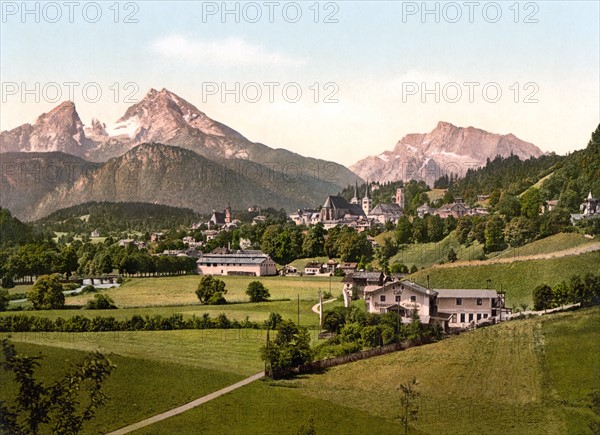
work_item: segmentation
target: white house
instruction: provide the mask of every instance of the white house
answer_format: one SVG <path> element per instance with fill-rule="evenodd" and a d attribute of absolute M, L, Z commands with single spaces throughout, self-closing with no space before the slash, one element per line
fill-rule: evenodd
<path fill-rule="evenodd" d="M 480 289 L 429 289 L 411 281 L 392 280 L 374 285 L 366 285 L 363 290 L 367 312 L 374 313 L 398 312 L 401 316 L 403 322 L 408 323 L 414 310 L 418 312 L 421 322 L 443 324 L 452 328 L 463 328 L 493 319 L 501 321 L 511 311 L 505 307 L 504 294 L 494 290 Z M 345 283 L 343 291 L 345 298 L 349 303 L 351 293 L 349 285 Z"/>

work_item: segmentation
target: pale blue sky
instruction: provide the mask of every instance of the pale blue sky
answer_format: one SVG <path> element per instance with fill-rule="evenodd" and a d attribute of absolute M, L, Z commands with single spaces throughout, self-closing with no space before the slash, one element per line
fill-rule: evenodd
<path fill-rule="evenodd" d="M 299 3 L 302 16 L 297 23 L 289 23 L 281 14 L 284 4 L 293 13 L 291 2 L 279 2 L 272 24 L 268 20 L 268 6 L 263 2 L 256 2 L 264 17 L 257 23 L 245 22 L 242 12 L 238 24 L 230 14 L 223 23 L 220 13 L 203 17 L 203 7 L 221 7 L 222 2 L 137 2 L 136 23 L 122 23 L 126 14 L 134 10 L 132 4 L 120 2 L 119 23 L 114 23 L 113 1 L 99 3 L 103 15 L 96 24 L 83 19 L 82 8 L 90 2 L 81 2 L 69 24 L 67 7 L 60 1 L 62 19 L 52 24 L 56 11 L 40 2 L 39 24 L 32 13 L 22 20 L 21 2 L 3 2 L 0 29 L 2 98 L 0 102 L 0 127 L 3 131 L 31 121 L 57 104 L 20 95 L 23 81 L 31 88 L 57 81 L 66 99 L 68 89 L 63 82 L 99 82 L 103 93 L 98 103 L 85 101 L 79 88 L 74 99 L 83 122 L 89 125 L 92 116 L 110 124 L 123 114 L 127 106 L 123 88 L 116 104 L 111 84 L 134 82 L 140 89 L 132 96 L 140 100 L 150 88 L 169 88 L 215 119 L 227 124 L 250 139 L 316 157 L 335 160 L 349 165 L 366 156 L 392 148 L 405 133 L 431 131 L 440 119 L 462 126 L 473 126 L 499 133 L 513 133 L 547 151 L 565 152 L 584 147 L 600 118 L 600 57 L 599 2 L 519 2 L 498 2 L 503 17 L 492 24 L 494 8 L 481 1 L 470 24 L 465 3 L 430 2 L 427 7 L 440 9 L 440 22 L 436 24 L 434 15 L 407 15 L 403 23 L 403 13 L 422 6 L 422 2 L 320 2 L 319 23 L 314 23 L 314 2 Z M 228 101 L 223 103 L 218 95 L 203 95 L 203 86 L 211 81 L 229 87 L 257 82 L 264 94 L 258 103 Z M 424 83 L 430 88 L 456 81 L 464 94 L 458 102 L 434 101 L 431 95 L 424 104 L 420 95 L 402 95 L 407 82 Z M 269 103 L 263 83 L 297 83 L 303 94 L 298 103 L 286 102 L 279 90 Z M 481 93 L 481 85 L 497 82 L 503 94 L 498 103 L 486 102 Z M 325 104 L 322 100 L 333 87 L 322 89 L 328 81 L 337 84 L 337 103 Z M 470 103 L 463 82 L 480 82 Z M 324 16 L 336 8 L 337 23 L 323 23 Z M 454 17 L 457 4 L 463 16 L 456 24 L 444 21 Z M 254 7 L 239 2 L 240 11 L 246 10 L 252 19 Z M 319 102 L 314 103 L 314 81 L 320 84 Z M 19 84 L 16 96 L 6 92 L 10 83 Z M 524 103 L 525 96 L 534 91 L 538 102 Z M 537 23 L 522 22 L 530 12 Z M 515 82 L 519 84 L 518 102 L 514 102 Z M 514 22 L 516 8 L 519 12 L 518 23 Z M 488 15 L 483 16 L 482 7 L 488 7 Z"/>

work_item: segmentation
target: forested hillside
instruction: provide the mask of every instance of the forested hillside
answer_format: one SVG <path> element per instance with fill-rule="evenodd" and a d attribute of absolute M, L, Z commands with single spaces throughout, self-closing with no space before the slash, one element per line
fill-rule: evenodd
<path fill-rule="evenodd" d="M 99 230 L 101 234 L 119 231 L 139 231 L 144 232 L 177 227 L 181 225 L 189 226 L 201 219 L 200 215 L 190 209 L 155 204 L 135 202 L 90 202 L 59 210 L 35 223 L 42 228 L 50 228 L 54 231 L 78 233 L 88 233 L 95 230 Z"/>

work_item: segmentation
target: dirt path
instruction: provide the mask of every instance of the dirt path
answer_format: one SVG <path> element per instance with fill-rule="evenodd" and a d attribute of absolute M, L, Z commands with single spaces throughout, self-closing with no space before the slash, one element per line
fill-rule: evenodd
<path fill-rule="evenodd" d="M 228 393 L 264 377 L 264 373 L 262 371 L 243 380 L 222 389 L 199 398 L 193 401 L 179 407 L 170 410 L 117 430 L 107 435 L 117 435 L 126 434 L 150 425 L 168 418 L 182 413 Z"/>
<path fill-rule="evenodd" d="M 431 268 L 441 268 L 468 267 L 494 264 L 511 263 L 521 261 L 525 261 L 557 258 L 569 256 L 580 255 L 586 253 L 600 250 L 600 243 L 594 243 L 563 250 L 550 253 L 529 255 L 509 257 L 507 258 L 494 258 L 487 260 L 461 261 L 462 262 L 449 263 L 432 265 Z"/>
<path fill-rule="evenodd" d="M 311 308 L 314 313 L 319 314 L 320 310 L 320 303 L 317 303 Z M 323 301 L 323 304 L 334 302 L 336 299 L 337 298 L 333 298 L 325 301 Z"/>

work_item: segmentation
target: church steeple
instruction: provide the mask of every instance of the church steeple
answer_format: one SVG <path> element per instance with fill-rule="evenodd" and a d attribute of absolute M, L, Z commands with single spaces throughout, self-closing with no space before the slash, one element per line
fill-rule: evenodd
<path fill-rule="evenodd" d="M 358 204 L 360 203 L 358 195 L 358 185 L 357 181 L 355 181 L 354 196 L 351 200 L 351 204 Z"/>
<path fill-rule="evenodd" d="M 363 199 L 362 200 L 362 206 L 364 213 L 368 216 L 371 210 L 371 200 L 369 190 L 369 183 L 367 179 L 366 184 L 365 195 Z"/>

